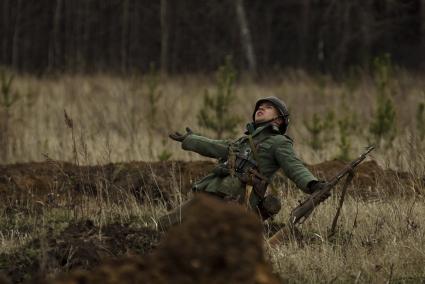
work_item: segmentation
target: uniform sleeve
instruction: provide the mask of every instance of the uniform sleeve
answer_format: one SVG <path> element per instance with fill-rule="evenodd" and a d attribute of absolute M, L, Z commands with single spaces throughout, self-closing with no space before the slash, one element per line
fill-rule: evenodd
<path fill-rule="evenodd" d="M 182 143 L 182 148 L 185 150 L 192 151 L 204 156 L 218 159 L 222 158 L 226 158 L 228 154 L 229 141 L 223 140 L 216 140 L 193 134 L 187 136 Z"/>
<path fill-rule="evenodd" d="M 299 188 L 305 192 L 308 192 L 307 186 L 309 182 L 313 181 L 318 179 L 304 166 L 301 160 L 297 157 L 293 149 L 293 144 L 291 140 L 283 136 L 279 136 L 279 142 L 274 145 L 274 151 L 275 157 L 279 165 L 283 170 L 286 176 L 296 184 Z"/>

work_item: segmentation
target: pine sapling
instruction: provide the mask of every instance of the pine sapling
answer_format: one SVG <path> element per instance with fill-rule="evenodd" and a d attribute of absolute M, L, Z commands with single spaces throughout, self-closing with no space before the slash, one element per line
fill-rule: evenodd
<path fill-rule="evenodd" d="M 242 120 L 237 116 L 232 114 L 231 107 L 236 98 L 234 85 L 235 86 L 236 73 L 229 57 L 227 58 L 225 64 L 219 67 L 217 74 L 217 85 L 215 93 L 210 95 L 207 90 L 205 91 L 203 105 L 197 116 L 198 120 L 198 124 L 202 127 L 215 132 L 217 138 L 219 139 L 223 138 L 226 134 L 235 135 L 235 129 Z"/>
<path fill-rule="evenodd" d="M 338 119 L 339 141 L 338 145 L 339 151 L 339 153 L 337 158 L 344 161 L 349 161 L 352 159 L 350 155 L 351 150 L 352 146 L 350 136 L 351 133 L 355 131 L 357 124 L 356 120 L 357 121 L 355 113 L 350 116 L 351 115 L 348 115 L 339 120 Z"/>
<path fill-rule="evenodd" d="M 376 98 L 376 108 L 374 112 L 374 117 L 372 123 L 370 124 L 369 131 L 372 135 L 375 143 L 380 144 L 386 142 L 386 146 L 391 146 L 396 134 L 396 115 L 395 106 L 392 99 L 393 88 L 392 69 L 393 69 L 389 55 L 387 54 L 374 59 L 374 68 L 375 82 L 377 86 L 378 94 Z"/>
<path fill-rule="evenodd" d="M 310 121 L 305 120 L 304 122 L 305 126 L 308 131 L 310 135 L 309 145 L 314 151 L 322 150 L 325 143 L 332 139 L 330 134 L 330 130 L 334 128 L 334 122 L 335 116 L 333 111 L 328 111 L 322 119 L 318 113 L 314 113 Z"/>
<path fill-rule="evenodd" d="M 10 132 L 11 114 L 11 110 L 13 106 L 20 98 L 19 92 L 13 91 L 14 76 L 12 75 L 8 76 L 4 70 L 1 70 L 0 73 L 1 94 L 0 101 L 0 159 L 4 162 L 8 160 L 9 147 L 11 134 Z"/>
<path fill-rule="evenodd" d="M 425 138 L 425 104 L 424 102 L 420 102 L 417 107 L 416 116 L 416 126 L 419 138 L 422 142 Z"/>

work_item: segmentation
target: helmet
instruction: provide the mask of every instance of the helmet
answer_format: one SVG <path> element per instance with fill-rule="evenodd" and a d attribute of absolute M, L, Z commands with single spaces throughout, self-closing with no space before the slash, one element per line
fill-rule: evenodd
<path fill-rule="evenodd" d="M 255 114 L 259 107 L 261 103 L 268 102 L 272 103 L 280 113 L 279 117 L 283 119 L 284 121 L 280 127 L 280 130 L 283 135 L 286 131 L 288 127 L 289 121 L 289 114 L 288 109 L 286 105 L 283 101 L 278 98 L 274 96 L 270 96 L 270 97 L 263 98 L 258 100 L 255 105 L 254 111 L 252 115 L 253 122 L 254 120 L 255 122 Z"/>

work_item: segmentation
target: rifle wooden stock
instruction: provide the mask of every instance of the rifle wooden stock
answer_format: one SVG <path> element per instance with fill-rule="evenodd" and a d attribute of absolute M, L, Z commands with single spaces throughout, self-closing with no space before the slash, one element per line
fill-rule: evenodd
<path fill-rule="evenodd" d="M 303 223 L 309 216 L 317 205 L 324 201 L 328 196 L 328 192 L 345 176 L 349 173 L 353 171 L 355 167 L 359 165 L 374 148 L 375 147 L 371 146 L 356 159 L 351 162 L 346 166 L 334 177 L 329 181 L 323 189 L 317 191 L 312 194 L 291 212 L 289 223 L 292 225 Z"/>

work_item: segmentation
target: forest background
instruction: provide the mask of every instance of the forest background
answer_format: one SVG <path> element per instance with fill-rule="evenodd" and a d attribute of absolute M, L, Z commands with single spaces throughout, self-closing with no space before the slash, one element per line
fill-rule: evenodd
<path fill-rule="evenodd" d="M 97 71 L 117 72 L 148 71 L 151 64 L 168 73 L 175 74 L 212 71 L 222 64 L 225 56 L 231 55 L 237 68 L 243 70 L 250 68 L 262 73 L 270 73 L 287 68 L 299 68 L 311 71 L 329 72 L 335 75 L 347 72 L 353 66 L 368 66 L 374 57 L 388 53 L 396 64 L 410 69 L 424 71 L 425 27 L 425 2 L 421 0 L 381 0 L 343 1 L 319 0 L 285 1 L 273 0 L 267 1 L 239 0 L 201 1 L 185 0 L 181 1 L 111 0 L 44 0 L 40 1 L 2 0 L 0 7 L 1 14 L 0 29 L 1 42 L 0 51 L 0 64 L 21 71 L 43 74 L 49 71 L 84 72 Z"/>
<path fill-rule="evenodd" d="M 270 1 L 264 2 L 244 0 L 199 1 L 55 0 L 33 2 L 1 0 L 0 38 L 1 88 L 0 152 L 3 162 L 43 160 L 47 157 L 75 162 L 76 140 L 85 164 L 103 163 L 133 159 L 142 160 L 193 159 L 197 157 L 179 150 L 177 143 L 170 143 L 167 138 L 168 132 L 190 126 L 211 137 L 233 137 L 251 118 L 252 104 L 260 97 L 276 95 L 287 101 L 291 114 L 290 135 L 296 139 L 296 148 L 309 163 L 335 158 L 349 159 L 364 146 L 371 143 L 385 144 L 384 157 L 377 151 L 381 163 L 405 170 L 425 135 L 425 96 L 422 75 L 425 69 L 425 0 L 383 1 Z M 64 120 L 64 109 L 74 121 L 73 140 Z"/>

